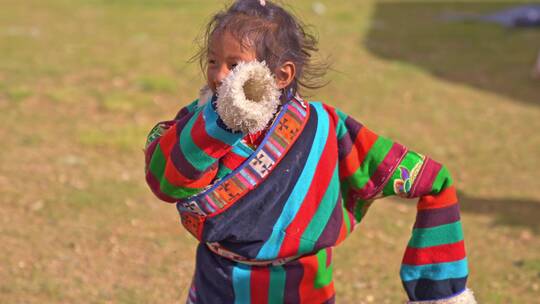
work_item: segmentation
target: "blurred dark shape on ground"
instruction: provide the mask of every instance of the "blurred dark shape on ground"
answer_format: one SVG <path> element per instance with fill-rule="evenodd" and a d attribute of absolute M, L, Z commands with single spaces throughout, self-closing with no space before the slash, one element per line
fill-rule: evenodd
<path fill-rule="evenodd" d="M 471 197 L 464 193 L 459 193 L 460 207 L 462 212 L 467 213 L 473 213 L 486 215 L 494 218 L 493 225 L 502 225 L 516 227 L 527 228 L 536 234 L 540 234 L 540 201 L 523 199 L 487 198 L 483 198 Z"/>
<path fill-rule="evenodd" d="M 533 77 L 537 79 L 540 79 L 540 50 L 538 56 L 538 57 L 535 65 L 533 69 Z"/>
<path fill-rule="evenodd" d="M 385 2 L 377 4 L 372 17 L 371 27 L 364 42 L 368 50 L 382 58 L 411 64 L 420 67 L 438 78 L 479 89 L 529 104 L 540 106 L 540 83 L 531 76 L 540 50 L 540 28 L 536 27 L 520 28 L 495 26 L 489 23 L 464 21 L 458 22 L 445 20 L 444 16 L 458 13 L 479 16 L 491 16 L 495 12 L 514 7 L 511 3 L 440 3 L 418 3 L 414 2 L 398 3 Z"/>
<path fill-rule="evenodd" d="M 532 199 L 500 198 L 484 198 L 471 196 L 458 190 L 458 198 L 460 206 L 460 210 L 462 214 L 470 214 L 486 216 L 490 218 L 491 225 L 496 226 L 503 226 L 527 230 L 539 236 L 540 236 L 540 201 Z M 410 206 L 411 201 L 405 200 L 396 200 L 396 203 L 406 206 Z"/>

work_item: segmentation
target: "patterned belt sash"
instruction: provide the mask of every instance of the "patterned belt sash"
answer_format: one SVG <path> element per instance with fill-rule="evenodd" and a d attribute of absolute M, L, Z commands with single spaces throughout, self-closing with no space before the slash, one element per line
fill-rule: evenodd
<path fill-rule="evenodd" d="M 256 260 L 247 258 L 230 251 L 226 249 L 216 242 L 208 242 L 206 244 L 210 251 L 220 256 L 238 263 L 244 264 L 252 266 L 280 266 L 292 261 L 297 259 L 302 256 L 300 255 L 270 260 Z"/>
<path fill-rule="evenodd" d="M 283 107 L 260 145 L 245 162 L 232 172 L 206 190 L 190 198 L 177 202 L 177 208 L 180 214 L 182 223 L 186 229 L 200 241 L 204 241 L 202 235 L 205 219 L 222 213 L 240 199 L 263 182 L 289 150 L 303 131 L 309 116 L 309 106 L 302 100 L 293 98 Z"/>

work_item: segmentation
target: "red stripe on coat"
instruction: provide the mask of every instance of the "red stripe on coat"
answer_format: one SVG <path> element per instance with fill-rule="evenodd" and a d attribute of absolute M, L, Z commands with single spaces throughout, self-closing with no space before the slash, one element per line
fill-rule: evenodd
<path fill-rule="evenodd" d="M 159 141 L 160 146 L 165 158 L 166 164 L 164 176 L 169 183 L 175 186 L 179 186 L 189 188 L 201 188 L 206 186 L 211 183 L 217 169 L 208 171 L 196 180 L 188 178 L 181 174 L 178 170 L 170 158 L 171 153 L 174 145 L 178 145 L 177 125 L 172 125 L 162 136 Z"/>
<path fill-rule="evenodd" d="M 209 135 L 206 131 L 205 126 L 205 120 L 201 112 L 197 117 L 194 123 L 190 132 L 193 141 L 197 147 L 209 156 L 217 159 L 221 157 L 227 153 L 233 147 Z"/>
<path fill-rule="evenodd" d="M 239 167 L 247 158 L 241 156 L 233 152 L 229 152 L 231 153 L 227 153 L 221 160 L 222 164 L 232 171 Z"/>
<path fill-rule="evenodd" d="M 417 206 L 417 210 L 440 208 L 449 206 L 458 202 L 456 191 L 454 186 L 450 186 L 437 194 L 425 195 L 421 197 Z"/>
<path fill-rule="evenodd" d="M 421 265 L 441 263 L 452 262 L 464 259 L 466 256 L 465 252 L 464 241 L 463 240 L 455 243 L 429 247 L 423 248 L 415 248 L 407 247 L 403 260 L 402 264 L 413 265 Z"/>
<path fill-rule="evenodd" d="M 165 170 L 164 174 L 167 180 L 171 185 L 180 187 L 191 188 L 203 188 L 211 183 L 216 174 L 217 168 L 209 170 L 203 174 L 197 180 L 190 179 L 181 174 L 169 157 L 168 159 L 167 157 Z"/>
<path fill-rule="evenodd" d="M 267 304 L 269 299 L 270 277 L 270 268 L 265 266 L 261 267 L 252 266 L 251 269 L 250 287 L 251 291 L 251 303 L 256 303 Z"/>
<path fill-rule="evenodd" d="M 163 153 L 164 153 L 166 159 L 170 155 L 173 148 L 175 144 L 178 144 L 177 131 L 177 126 L 176 124 L 172 126 L 169 129 L 163 133 L 159 140 L 159 144 Z"/>
<path fill-rule="evenodd" d="M 360 167 L 366 156 L 369 152 L 371 148 L 378 138 L 378 135 L 377 135 L 365 127 L 362 127 L 358 133 L 356 138 L 354 139 L 353 146 L 351 150 L 348 155 L 341 160 L 339 165 L 340 177 L 341 180 L 345 179 L 353 175 Z"/>
<path fill-rule="evenodd" d="M 323 267 L 323 265 L 319 266 L 316 254 L 299 259 L 299 260 L 302 265 L 304 270 L 304 274 L 301 281 L 300 286 L 300 304 L 324 303 L 324 302 L 333 297 L 335 293 L 334 288 L 334 284 L 332 280 L 327 286 L 319 289 L 314 288 L 318 267 Z"/>

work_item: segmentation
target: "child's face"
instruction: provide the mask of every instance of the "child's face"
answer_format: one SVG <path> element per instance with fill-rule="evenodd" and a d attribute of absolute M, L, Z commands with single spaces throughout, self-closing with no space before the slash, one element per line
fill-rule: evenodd
<path fill-rule="evenodd" d="M 215 94 L 217 89 L 221 84 L 223 80 L 237 64 L 240 61 L 249 62 L 257 59 L 255 49 L 241 44 L 236 38 L 226 31 L 221 34 L 218 34 L 210 41 L 208 53 L 207 71 L 206 73 L 208 86 Z"/>

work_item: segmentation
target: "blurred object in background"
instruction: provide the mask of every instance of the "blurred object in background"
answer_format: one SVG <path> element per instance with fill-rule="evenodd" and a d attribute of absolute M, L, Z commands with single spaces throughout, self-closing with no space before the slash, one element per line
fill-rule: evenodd
<path fill-rule="evenodd" d="M 523 13 L 523 14 L 519 16 L 514 19 L 514 26 L 521 27 L 540 27 L 540 6 L 535 6 L 531 7 L 526 7 Z"/>
<path fill-rule="evenodd" d="M 313 12 L 320 16 L 324 15 L 326 11 L 326 7 L 322 2 L 318 1 L 317 1 L 312 4 L 312 8 Z"/>
<path fill-rule="evenodd" d="M 519 27 L 511 26 L 516 18 L 527 15 L 534 17 L 533 10 L 540 9 L 540 5 L 519 5 L 508 3 L 489 3 L 435 2 L 425 3 L 408 1 L 406 2 L 385 1 L 377 3 L 373 11 L 370 28 L 364 41 L 367 50 L 376 56 L 392 62 L 401 62 L 415 67 L 445 81 L 474 88 L 513 100 L 540 107 L 540 87 L 537 81 L 531 81 L 533 69 L 540 49 L 540 27 Z"/>
<path fill-rule="evenodd" d="M 507 27 L 536 27 L 540 28 L 540 5 L 536 4 L 537 5 L 521 5 L 508 8 L 493 13 L 480 15 L 479 14 L 461 13 L 448 13 L 443 15 L 443 19 L 453 21 L 473 20 L 497 23 Z"/>
<path fill-rule="evenodd" d="M 533 78 L 540 79 L 540 52 L 539 50 L 537 61 L 536 59 L 536 63 L 533 69 Z"/>
<path fill-rule="evenodd" d="M 535 28 L 540 29 L 540 4 L 531 4 L 529 5 L 522 5 L 514 6 L 488 14 L 474 14 L 462 12 L 458 13 L 447 13 L 443 14 L 442 19 L 450 21 L 481 21 L 485 22 L 496 23 L 509 28 Z M 532 71 L 532 77 L 536 79 L 540 79 L 540 53 Z"/>

